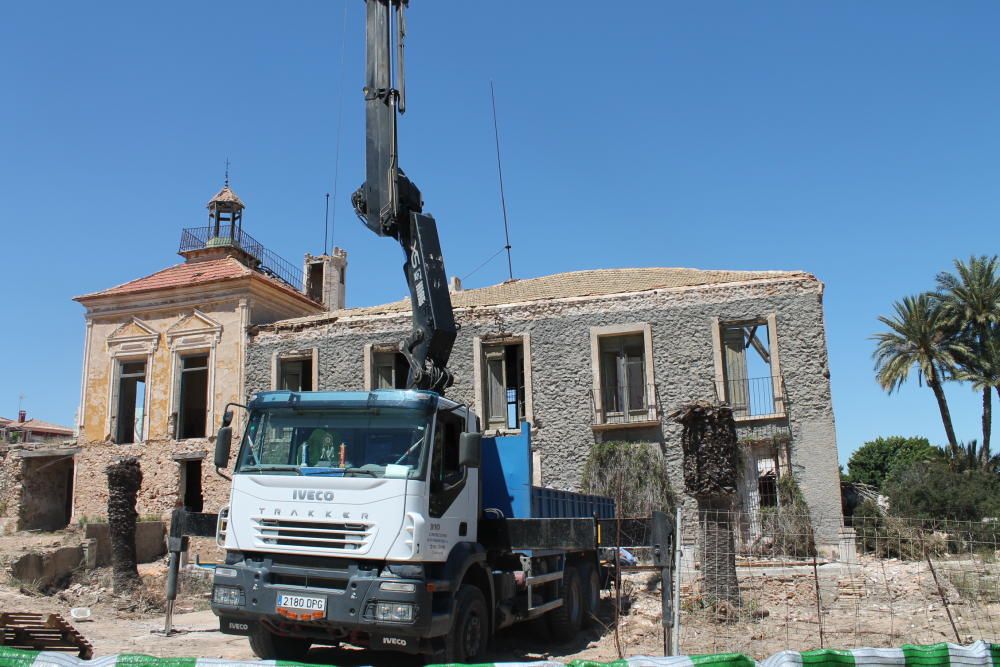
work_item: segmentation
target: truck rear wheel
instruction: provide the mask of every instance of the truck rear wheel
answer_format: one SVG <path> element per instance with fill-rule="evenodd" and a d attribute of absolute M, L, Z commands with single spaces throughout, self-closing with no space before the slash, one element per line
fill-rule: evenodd
<path fill-rule="evenodd" d="M 278 660 L 301 661 L 305 658 L 311 646 L 310 640 L 280 636 L 273 633 L 266 628 L 258 624 L 249 634 L 249 643 L 254 654 L 265 660 Z"/>
<path fill-rule="evenodd" d="M 580 629 L 583 615 L 583 601 L 579 573 L 575 567 L 569 566 L 564 571 L 561 594 L 563 605 L 547 613 L 550 633 L 559 641 L 566 641 L 575 637 Z"/>
<path fill-rule="evenodd" d="M 591 561 L 581 564 L 580 573 L 582 592 L 583 608 L 582 627 L 590 627 L 594 622 L 600 602 L 600 579 L 597 567 Z"/>
<path fill-rule="evenodd" d="M 476 586 L 466 585 L 460 589 L 456 598 L 455 612 L 451 630 L 446 639 L 446 651 L 444 662 L 472 663 L 481 662 L 485 656 L 489 645 L 490 633 L 490 619 L 485 600 L 481 591 Z"/>

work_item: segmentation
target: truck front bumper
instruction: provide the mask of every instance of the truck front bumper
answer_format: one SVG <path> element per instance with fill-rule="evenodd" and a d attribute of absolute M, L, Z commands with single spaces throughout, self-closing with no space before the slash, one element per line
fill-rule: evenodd
<path fill-rule="evenodd" d="M 220 619 L 220 631 L 229 634 L 249 634 L 258 624 L 279 635 L 306 638 L 321 643 L 345 642 L 366 645 L 370 648 L 420 653 L 429 649 L 430 639 L 444 635 L 450 630 L 450 604 L 440 613 L 434 613 L 434 594 L 429 591 L 425 581 L 392 576 L 385 568 L 373 563 L 342 561 L 335 567 L 306 566 L 281 562 L 248 554 L 242 561 L 218 567 L 214 580 L 212 610 Z M 277 609 L 277 597 L 282 593 L 300 596 L 325 598 L 325 611 L 300 614 Z M 404 622 L 378 619 L 379 603 L 412 605 L 412 620 Z M 218 603 L 216 589 L 222 587 L 229 588 L 229 604 Z M 382 587 L 389 582 L 391 591 Z"/>

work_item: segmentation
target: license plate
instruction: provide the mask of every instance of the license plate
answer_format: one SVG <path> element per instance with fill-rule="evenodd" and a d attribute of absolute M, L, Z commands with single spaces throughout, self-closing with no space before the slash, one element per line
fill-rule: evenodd
<path fill-rule="evenodd" d="M 297 611 L 325 612 L 326 608 L 326 597 L 321 597 L 279 593 L 277 597 L 276 605 L 277 609 L 283 609 Z"/>

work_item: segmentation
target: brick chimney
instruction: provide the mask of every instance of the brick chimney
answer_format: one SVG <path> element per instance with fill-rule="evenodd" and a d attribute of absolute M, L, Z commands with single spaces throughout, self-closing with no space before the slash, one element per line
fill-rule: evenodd
<path fill-rule="evenodd" d="M 347 259 L 347 252 L 336 246 L 331 253 L 316 256 L 306 253 L 304 258 L 303 277 L 303 291 L 305 295 L 317 302 L 322 303 L 327 311 L 339 310 L 345 308 L 345 290 Z"/>
<path fill-rule="evenodd" d="M 22 423 L 26 421 L 26 410 L 19 410 L 17 419 L 18 423 Z"/>

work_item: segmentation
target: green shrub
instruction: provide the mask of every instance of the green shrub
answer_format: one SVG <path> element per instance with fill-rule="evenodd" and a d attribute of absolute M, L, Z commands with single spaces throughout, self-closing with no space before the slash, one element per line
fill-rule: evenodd
<path fill-rule="evenodd" d="M 882 485 L 894 471 L 916 462 L 939 461 L 942 456 L 941 450 L 931 445 L 926 438 L 916 437 L 890 436 L 886 438 L 880 437 L 866 443 L 856 450 L 849 459 L 846 480 L 851 482 L 866 484 L 876 489 L 881 489 Z"/>
<path fill-rule="evenodd" d="M 675 503 L 674 495 L 670 485 L 668 467 L 665 459 L 655 446 L 650 444 L 618 441 L 594 443 L 584 465 L 581 484 L 585 493 L 606 496 L 615 500 L 617 504 L 616 511 L 621 517 L 646 517 L 656 510 L 670 512 Z"/>
<path fill-rule="evenodd" d="M 808 507 L 800 488 L 792 475 L 786 474 L 778 480 L 777 488 L 778 496 L 778 506 L 761 508 L 762 533 L 769 539 L 764 545 L 763 552 L 773 555 L 796 557 L 812 556 L 816 554 L 815 540 Z"/>

